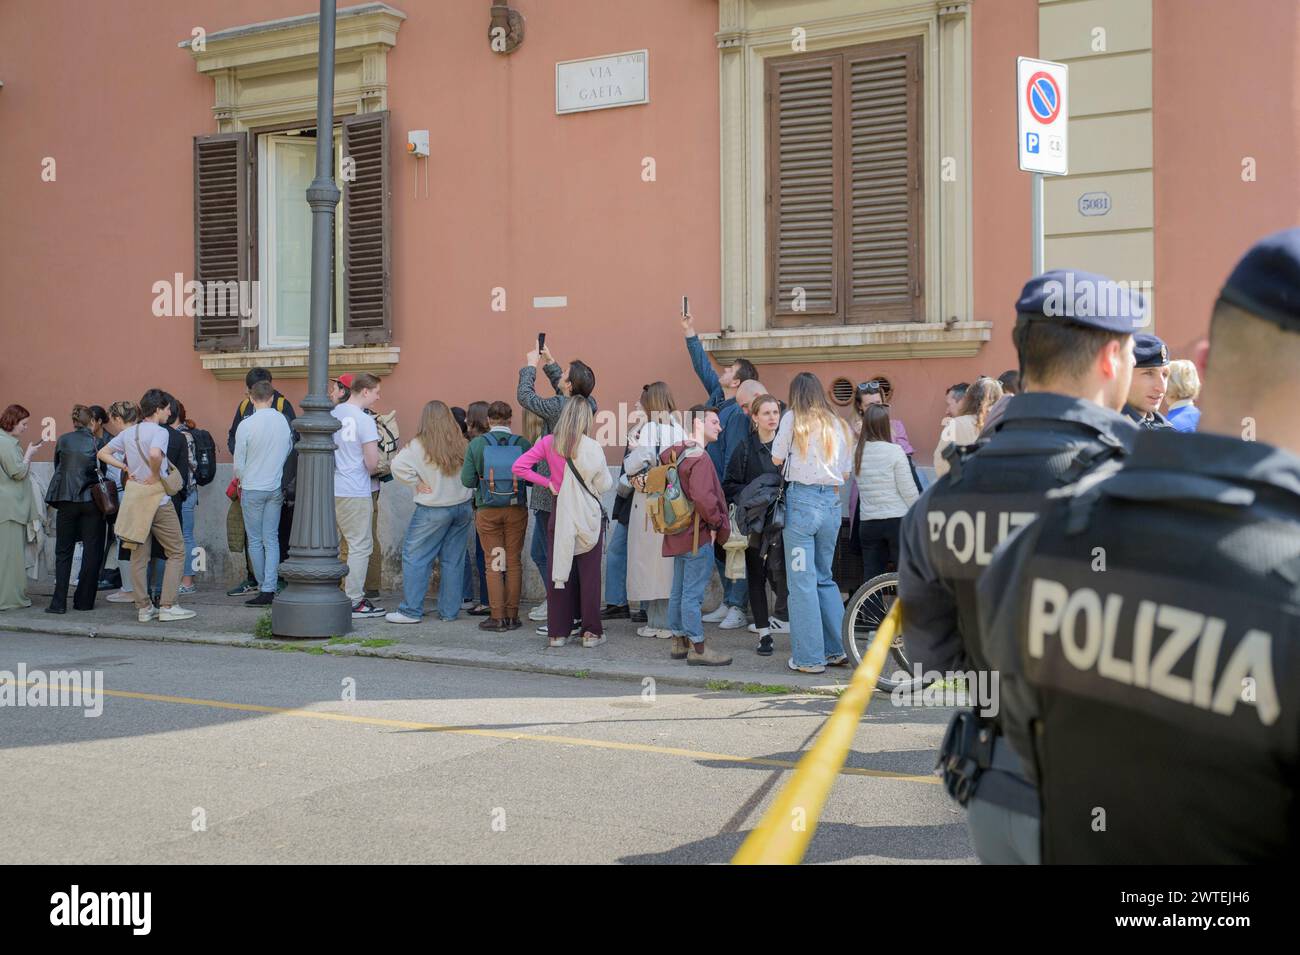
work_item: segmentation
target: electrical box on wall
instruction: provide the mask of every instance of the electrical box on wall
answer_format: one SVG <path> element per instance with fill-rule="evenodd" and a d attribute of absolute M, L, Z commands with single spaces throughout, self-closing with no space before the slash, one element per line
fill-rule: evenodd
<path fill-rule="evenodd" d="M 408 144 L 407 148 L 408 154 L 421 157 L 429 157 L 430 153 L 429 140 L 429 130 L 415 130 L 413 131 L 408 131 Z"/>

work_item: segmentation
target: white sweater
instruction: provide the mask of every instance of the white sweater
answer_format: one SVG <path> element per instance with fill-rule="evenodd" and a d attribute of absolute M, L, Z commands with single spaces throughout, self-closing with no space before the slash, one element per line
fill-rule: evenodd
<path fill-rule="evenodd" d="M 462 484 L 459 472 L 449 475 L 442 472 L 432 463 L 427 460 L 421 442 L 417 436 L 393 457 L 390 465 L 392 476 L 397 480 L 416 488 L 422 482 L 432 490 L 429 494 L 416 493 L 414 498 L 417 505 L 442 507 L 458 505 L 472 499 L 474 491 Z"/>
<path fill-rule="evenodd" d="M 598 544 L 602 525 L 602 506 L 592 495 L 600 496 L 611 489 L 613 484 L 603 451 L 598 443 L 589 437 L 583 436 L 573 461 L 592 494 L 588 494 L 566 465 L 566 471 L 556 501 L 554 516 L 555 529 L 552 562 L 553 585 L 562 590 L 570 575 L 574 557 L 589 552 Z"/>
<path fill-rule="evenodd" d="M 863 446 L 861 462 L 857 475 L 859 498 L 859 517 L 863 520 L 878 520 L 902 517 L 919 496 L 905 453 L 899 445 L 883 441 L 867 441 Z"/>

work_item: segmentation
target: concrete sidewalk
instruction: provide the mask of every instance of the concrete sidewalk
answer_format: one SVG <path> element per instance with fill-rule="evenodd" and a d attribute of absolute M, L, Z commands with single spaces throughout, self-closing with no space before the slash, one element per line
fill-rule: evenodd
<path fill-rule="evenodd" d="M 392 624 L 381 618 L 354 620 L 352 633 L 329 641 L 262 639 L 256 636 L 257 620 L 269 611 L 243 605 L 247 597 L 227 597 L 221 589 L 203 589 L 181 602 L 199 615 L 182 623 L 138 623 L 134 604 L 108 603 L 100 592 L 93 612 L 44 613 L 53 584 L 43 583 L 28 591 L 33 607 L 0 613 L 0 631 L 222 645 L 289 651 L 385 657 L 424 662 L 642 682 L 649 678 L 664 684 L 716 689 L 749 687 L 751 692 L 789 692 L 833 694 L 849 683 L 851 669 L 830 668 L 822 675 L 797 674 L 786 667 L 790 651 L 788 634 L 775 634 L 775 653 L 767 658 L 754 653 L 758 638 L 746 629 L 724 631 L 705 623 L 708 642 L 734 659 L 727 667 L 696 667 L 669 658 L 670 641 L 636 636 L 636 626 L 626 620 L 606 621 L 607 643 L 595 649 L 584 649 L 576 639 L 563 649 L 549 649 L 522 607 L 524 628 L 503 634 L 478 631 L 479 617 L 462 616 L 451 623 L 435 619 L 430 598 L 423 621 L 414 625 Z M 401 596 L 386 592 L 377 604 L 394 611 Z"/>

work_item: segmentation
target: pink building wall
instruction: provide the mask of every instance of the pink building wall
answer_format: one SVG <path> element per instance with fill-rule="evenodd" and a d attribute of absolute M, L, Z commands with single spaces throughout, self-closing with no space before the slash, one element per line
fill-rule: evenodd
<path fill-rule="evenodd" d="M 1190 357 L 1193 344 L 1207 334 L 1211 307 L 1234 264 L 1252 243 L 1265 234 L 1300 224 L 1300 7 L 1286 1 L 1258 0 L 1224 3 L 1213 0 L 1153 0 L 1153 52 L 1155 257 L 1159 331 L 1176 357 Z M 1243 160 L 1254 158 L 1256 181 L 1243 181 Z"/>
<path fill-rule="evenodd" d="M 596 368 L 601 406 L 634 401 L 643 383 L 663 377 L 684 406 L 703 396 L 687 362 L 676 320 L 680 294 L 689 293 L 701 332 L 718 329 L 720 249 L 717 0 L 516 2 L 527 18 L 527 40 L 506 59 L 488 50 L 486 3 L 394 3 L 408 15 L 388 59 L 392 141 L 394 337 L 403 357 L 384 385 L 383 407 L 396 407 L 408 435 L 425 400 L 513 399 L 518 368 L 540 329 L 560 359 L 582 357 Z M 0 11 L 0 330 L 0 404 L 16 400 L 65 429 L 70 404 L 133 398 L 155 383 L 175 392 L 202 426 L 222 435 L 243 387 L 201 370 L 188 319 L 152 317 L 153 282 L 193 270 L 191 137 L 215 131 L 212 84 L 177 45 L 197 25 L 213 31 L 311 11 L 310 0 L 135 0 L 130 4 L 18 0 Z M 1156 259 L 1162 330 L 1178 354 L 1202 331 L 1209 304 L 1233 260 L 1256 236 L 1295 222 L 1300 196 L 1296 165 L 1296 16 L 1270 0 L 1228 5 L 1202 0 L 1155 0 Z M 935 442 L 946 386 L 1015 366 L 1009 335 L 1013 302 L 1029 272 L 1029 184 L 1013 156 L 1012 66 L 1015 56 L 1037 52 L 1037 0 L 979 0 L 971 5 L 974 318 L 995 322 L 992 341 L 974 358 L 822 363 L 807 366 L 825 380 L 887 374 L 896 384 L 895 412 L 906 424 L 924 464 Z M 565 116 L 553 113 L 555 61 L 648 47 L 650 104 Z M 431 130 L 429 198 L 415 198 L 417 162 L 404 155 L 406 130 Z M 783 395 L 799 365 L 765 365 L 759 369 L 769 389 Z M 568 309 L 534 311 L 536 295 L 568 295 Z M 1258 182 L 1240 181 L 1241 157 L 1258 159 Z M 489 310 L 494 287 L 507 289 L 507 312 Z M 305 380 L 281 379 L 286 395 L 300 402 Z M 57 182 L 40 181 L 45 156 L 57 160 Z M 642 159 L 656 160 L 657 182 L 641 181 Z M 1273 96 L 1251 98 L 1263 69 Z"/>

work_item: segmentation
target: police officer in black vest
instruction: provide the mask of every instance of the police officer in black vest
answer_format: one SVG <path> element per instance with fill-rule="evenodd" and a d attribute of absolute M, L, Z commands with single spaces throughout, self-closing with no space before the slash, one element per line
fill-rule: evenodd
<path fill-rule="evenodd" d="M 1150 430 L 1161 430 L 1172 429 L 1170 422 L 1158 409 L 1165 396 L 1168 386 L 1170 360 L 1167 346 L 1163 340 L 1152 334 L 1135 334 L 1134 339 L 1135 368 L 1128 397 L 1123 413 L 1141 427 Z"/>
<path fill-rule="evenodd" d="M 1296 782 L 1300 775 L 1300 456 L 1296 369 L 1300 366 L 1300 228 L 1265 238 L 1233 270 L 1212 313 L 1209 342 L 1195 356 L 1206 383 L 1200 433 L 1141 431 L 1133 454 L 1117 473 L 1086 480 L 1064 492 L 996 555 L 977 590 L 982 626 L 991 636 L 990 661 L 1002 671 L 1003 729 L 1037 774 L 1042 800 L 1043 861 L 1071 863 L 1243 863 L 1291 861 L 1300 845 Z"/>
<path fill-rule="evenodd" d="M 1133 329 L 1143 323 L 1144 305 L 1140 295 L 1087 272 L 1050 271 L 1028 282 L 1019 300 L 1014 333 L 1024 391 L 1011 399 L 1002 417 L 978 444 L 946 451 L 951 470 L 930 487 L 904 517 L 900 533 L 899 598 L 903 604 L 905 645 L 918 670 L 967 673 L 968 685 L 991 690 L 976 709 L 957 713 L 940 750 L 940 764 L 949 793 L 967 808 L 971 837 L 980 860 L 987 863 L 1036 863 L 1038 859 L 1038 796 L 1013 750 L 999 737 L 998 692 L 978 628 L 974 587 L 998 543 L 1037 515 L 1045 494 L 1127 454 L 1138 429 L 1118 413 L 1128 395 L 1133 363 Z"/>

